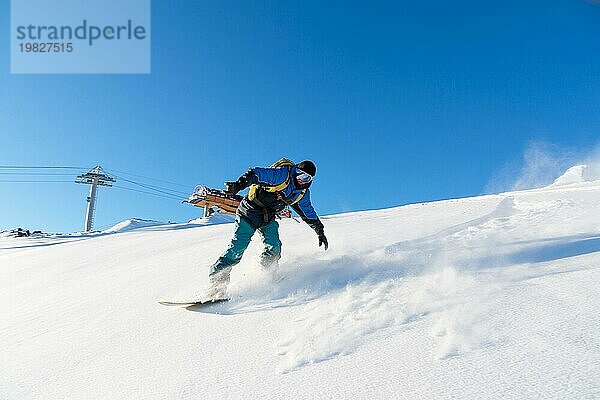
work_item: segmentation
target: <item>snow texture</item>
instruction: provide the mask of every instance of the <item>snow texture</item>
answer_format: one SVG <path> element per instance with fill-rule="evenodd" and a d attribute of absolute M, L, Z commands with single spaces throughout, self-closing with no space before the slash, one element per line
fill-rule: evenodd
<path fill-rule="evenodd" d="M 240 398 L 475 399 L 600 399 L 600 188 L 600 181 L 586 181 L 582 168 L 575 168 L 546 188 L 337 215 L 323 218 L 331 248 L 324 253 L 311 229 L 289 220 L 280 223 L 284 252 L 278 274 L 286 278 L 278 283 L 257 265 L 260 243 L 254 240 L 242 262 L 234 269 L 230 286 L 231 302 L 195 309 L 164 307 L 157 301 L 195 298 L 206 288 L 208 268 L 226 247 L 233 224 L 203 225 L 199 220 L 184 224 L 122 223 L 109 234 L 0 239 L 0 399 L 157 399 Z"/>

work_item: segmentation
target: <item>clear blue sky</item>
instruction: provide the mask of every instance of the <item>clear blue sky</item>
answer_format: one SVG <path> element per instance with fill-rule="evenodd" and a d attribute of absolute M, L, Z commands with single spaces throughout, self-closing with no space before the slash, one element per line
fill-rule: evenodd
<path fill-rule="evenodd" d="M 283 156 L 297 160 L 312 158 L 319 167 L 312 197 L 320 215 L 479 194 L 505 164 L 518 161 L 531 139 L 580 150 L 595 145 L 600 137 L 600 4 L 589 1 L 516 1 L 512 2 L 448 1 L 333 2 L 313 1 L 152 1 L 152 73 L 148 75 L 11 75 L 9 51 L 9 0 L 0 1 L 0 165 L 102 166 L 108 170 L 123 171 L 178 183 L 176 190 L 190 191 L 197 182 L 220 188 L 223 181 L 237 178 L 248 166 L 265 165 Z M 82 229 L 87 187 L 70 183 L 31 184 L 0 182 L 0 230 L 19 226 L 50 231 L 72 231 Z M 200 211 L 172 200 L 114 188 L 100 190 L 96 226 L 102 229 L 128 217 L 181 221 L 197 217 Z M 127 176 L 131 179 L 163 186 L 160 182 Z M 12 175 L 0 175 L 0 180 L 9 180 Z"/>

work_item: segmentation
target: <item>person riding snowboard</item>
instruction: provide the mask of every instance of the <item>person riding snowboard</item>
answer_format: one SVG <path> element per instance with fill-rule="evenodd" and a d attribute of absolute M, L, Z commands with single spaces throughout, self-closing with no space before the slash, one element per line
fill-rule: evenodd
<path fill-rule="evenodd" d="M 233 195 L 250 186 L 250 191 L 243 199 L 237 209 L 234 235 L 227 249 L 210 268 L 209 275 L 210 286 L 207 297 L 214 300 L 226 298 L 226 292 L 232 267 L 239 263 L 254 234 L 258 230 L 264 245 L 264 249 L 260 257 L 261 267 L 265 270 L 273 270 L 277 268 L 282 246 L 279 236 L 276 215 L 290 205 L 298 214 L 318 235 L 319 246 L 323 245 L 326 251 L 329 244 L 324 233 L 324 227 L 310 201 L 310 187 L 316 172 L 316 166 L 312 161 L 306 160 L 297 165 L 286 159 L 282 159 L 267 168 L 256 167 L 250 169 L 234 182 L 224 182 L 227 188 L 226 193 Z"/>

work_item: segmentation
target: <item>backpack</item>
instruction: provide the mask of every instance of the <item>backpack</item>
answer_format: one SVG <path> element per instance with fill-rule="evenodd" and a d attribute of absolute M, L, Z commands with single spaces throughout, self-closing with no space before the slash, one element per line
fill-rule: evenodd
<path fill-rule="evenodd" d="M 251 185 L 248 195 L 248 200 L 255 201 L 256 193 L 259 187 L 268 192 L 278 192 L 286 188 L 290 184 L 291 178 L 290 174 L 291 168 L 296 164 L 294 162 L 286 158 L 282 158 L 270 165 L 268 168 L 288 167 L 288 173 L 286 178 L 283 183 L 275 186 L 260 186 L 256 184 Z M 291 203 L 285 203 L 290 206 L 298 202 L 304 195 L 307 189 L 303 189 L 299 196 Z"/>

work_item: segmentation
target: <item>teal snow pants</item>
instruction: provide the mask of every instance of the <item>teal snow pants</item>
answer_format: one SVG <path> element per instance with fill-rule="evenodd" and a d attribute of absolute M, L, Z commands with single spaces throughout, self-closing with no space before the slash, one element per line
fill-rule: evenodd
<path fill-rule="evenodd" d="M 282 245 L 279 238 L 278 227 L 278 223 L 274 220 L 271 221 L 257 229 L 244 218 L 237 215 L 235 222 L 235 229 L 233 237 L 227 249 L 210 269 L 210 275 L 213 275 L 227 268 L 232 267 L 240 262 L 244 252 L 248 246 L 254 233 L 258 230 L 264 245 L 264 249 L 260 257 L 260 263 L 263 268 L 275 267 L 281 257 L 281 249 Z"/>

